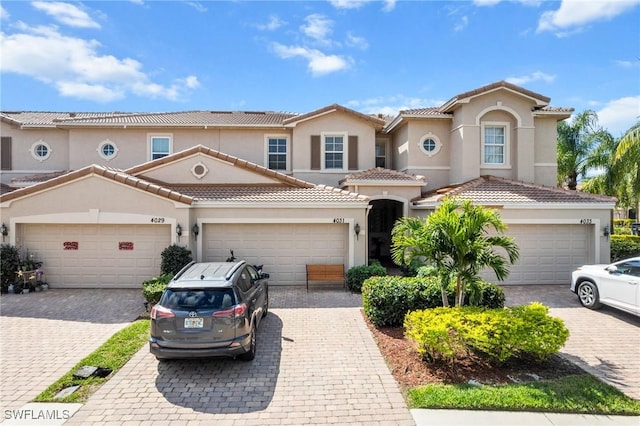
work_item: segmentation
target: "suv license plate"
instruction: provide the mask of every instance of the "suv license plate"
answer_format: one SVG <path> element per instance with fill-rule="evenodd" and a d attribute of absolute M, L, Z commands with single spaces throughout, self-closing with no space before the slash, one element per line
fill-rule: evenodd
<path fill-rule="evenodd" d="M 203 318 L 185 318 L 184 323 L 184 328 L 203 328 Z"/>

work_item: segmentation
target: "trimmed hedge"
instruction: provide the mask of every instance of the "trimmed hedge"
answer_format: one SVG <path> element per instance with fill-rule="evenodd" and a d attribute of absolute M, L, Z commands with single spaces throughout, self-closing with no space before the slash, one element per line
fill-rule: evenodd
<path fill-rule="evenodd" d="M 185 247 L 173 244 L 164 249 L 161 254 L 161 274 L 176 274 L 185 266 L 193 260 L 190 250 Z"/>
<path fill-rule="evenodd" d="M 640 236 L 628 235 L 614 235 L 616 234 L 610 236 L 611 258 L 611 262 L 615 262 L 626 258 L 640 256 Z"/>
<path fill-rule="evenodd" d="M 407 313 L 414 310 L 431 308 L 442 307 L 442 298 L 438 277 L 409 277 L 385 276 L 368 278 L 363 284 L 362 291 L 364 312 L 372 323 L 377 327 L 394 327 L 401 326 Z M 500 308 L 504 306 L 505 298 L 502 288 L 494 284 L 482 281 L 478 284 L 481 290 L 481 297 L 478 305 L 488 308 Z M 448 287 L 447 292 L 449 303 L 453 304 L 455 291 L 453 287 Z M 469 303 L 468 298 L 465 298 L 465 303 Z"/>
<path fill-rule="evenodd" d="M 560 350 L 570 335 L 562 320 L 548 316 L 548 307 L 537 303 L 533 303 L 529 305 L 503 309 L 487 309 L 476 307 L 438 308 L 414 311 L 407 315 L 404 324 L 406 337 L 416 342 L 418 352 L 429 362 L 452 361 L 458 353 L 473 352 L 483 354 L 495 362 L 501 363 L 513 358 L 531 357 L 538 361 L 543 361 Z"/>
<path fill-rule="evenodd" d="M 347 272 L 347 284 L 350 291 L 360 293 L 362 290 L 362 283 L 368 278 L 372 276 L 385 276 L 387 272 L 385 267 L 383 267 L 379 262 L 375 262 L 370 265 L 363 265 L 350 268 Z"/>
<path fill-rule="evenodd" d="M 164 274 L 146 281 L 142 282 L 142 290 L 144 298 L 148 303 L 150 307 L 158 303 L 162 294 L 171 280 L 175 274 L 170 273 L 168 274 Z"/>

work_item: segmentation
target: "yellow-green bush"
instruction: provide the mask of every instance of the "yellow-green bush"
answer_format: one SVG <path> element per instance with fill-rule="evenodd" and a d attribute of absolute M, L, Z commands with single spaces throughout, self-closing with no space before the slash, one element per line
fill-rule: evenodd
<path fill-rule="evenodd" d="M 516 357 L 531 357 L 541 362 L 559 351 L 568 339 L 569 333 L 562 320 L 548 316 L 548 307 L 535 302 L 529 305 L 502 309 L 486 309 L 477 307 L 445 308 L 430 309 L 411 312 L 406 316 L 404 323 L 406 337 L 416 342 L 418 351 L 428 362 L 452 360 L 457 354 L 467 352 L 482 353 L 498 363 Z"/>
<path fill-rule="evenodd" d="M 611 235 L 611 262 L 613 262 L 631 257 L 640 256 L 640 236 L 630 235 Z"/>

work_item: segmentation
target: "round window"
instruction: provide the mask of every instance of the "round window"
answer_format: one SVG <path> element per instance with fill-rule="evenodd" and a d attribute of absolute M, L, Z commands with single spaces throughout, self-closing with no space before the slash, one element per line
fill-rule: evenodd
<path fill-rule="evenodd" d="M 431 139 L 432 138 L 428 138 L 423 141 L 423 147 L 425 151 L 430 152 L 434 151 L 436 148 L 436 144 L 435 140 Z"/>
<path fill-rule="evenodd" d="M 430 132 L 423 136 L 419 141 L 418 145 L 424 154 L 430 157 L 434 156 L 439 152 L 442 147 L 442 144 L 437 136 Z"/>
<path fill-rule="evenodd" d="M 209 170 L 208 169 L 205 164 L 201 163 L 203 162 L 198 162 L 191 168 L 191 172 L 196 178 L 201 179 L 207 174 Z"/>
<path fill-rule="evenodd" d="M 32 155 L 35 159 L 39 161 L 43 161 L 50 157 L 52 150 L 50 146 L 46 142 L 39 140 L 32 145 L 30 151 Z"/>
<path fill-rule="evenodd" d="M 116 145 L 111 141 L 107 139 L 100 144 L 97 150 L 99 155 L 104 159 L 108 161 L 115 157 L 118 153 L 118 149 Z"/>

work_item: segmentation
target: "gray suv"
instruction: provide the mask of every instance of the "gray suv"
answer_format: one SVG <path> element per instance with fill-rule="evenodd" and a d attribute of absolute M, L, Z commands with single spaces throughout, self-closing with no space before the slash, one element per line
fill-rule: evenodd
<path fill-rule="evenodd" d="M 231 262 L 191 263 L 176 275 L 167 287 L 158 303 L 151 310 L 150 352 L 160 360 L 174 358 L 213 357 L 218 356 L 237 357 L 249 361 L 254 359 L 256 352 L 256 332 L 262 318 L 268 314 L 268 276 L 244 261 Z"/>

